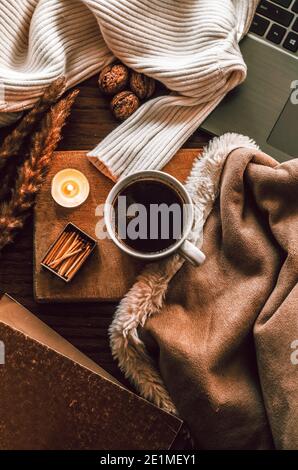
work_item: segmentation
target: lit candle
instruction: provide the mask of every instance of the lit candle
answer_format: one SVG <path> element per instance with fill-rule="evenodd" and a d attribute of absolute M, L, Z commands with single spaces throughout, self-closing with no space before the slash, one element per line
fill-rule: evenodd
<path fill-rule="evenodd" d="M 55 175 L 52 181 L 51 193 L 53 198 L 60 206 L 68 208 L 72 208 L 80 206 L 87 198 L 90 192 L 90 188 L 88 180 L 84 174 L 77 170 L 69 168 L 62 170 Z"/>

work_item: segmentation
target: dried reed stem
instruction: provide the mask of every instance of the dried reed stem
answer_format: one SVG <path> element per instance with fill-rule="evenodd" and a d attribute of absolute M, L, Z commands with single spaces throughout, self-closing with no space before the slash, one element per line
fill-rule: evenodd
<path fill-rule="evenodd" d="M 3 203 L 0 209 L 0 250 L 6 245 L 14 240 L 15 235 L 18 230 L 22 228 L 26 220 L 35 201 L 36 196 L 42 184 L 45 175 L 49 167 L 54 151 L 61 137 L 61 131 L 70 112 L 72 106 L 78 94 L 78 90 L 74 90 L 56 104 L 44 117 L 41 124 L 40 130 L 35 133 L 32 138 L 29 157 L 19 169 L 15 187 L 12 192 L 12 198 L 7 202 Z"/>

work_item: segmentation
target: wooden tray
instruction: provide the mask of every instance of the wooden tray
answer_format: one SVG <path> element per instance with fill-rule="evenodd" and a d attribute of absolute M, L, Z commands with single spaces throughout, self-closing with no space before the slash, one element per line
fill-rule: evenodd
<path fill-rule="evenodd" d="M 34 257 L 34 294 L 37 302 L 75 302 L 98 301 L 113 301 L 121 299 L 129 289 L 143 266 L 141 262 L 124 254 L 108 239 L 98 241 L 98 247 L 71 283 L 67 284 L 42 268 L 40 263 L 45 253 L 68 222 L 72 222 L 93 237 L 95 237 L 95 228 L 100 219 L 96 214 L 97 205 L 104 203 L 113 183 L 99 172 L 86 158 L 86 152 L 56 152 L 51 169 L 39 194 L 35 208 Z M 87 202 L 80 207 L 73 210 L 61 208 L 53 201 L 50 192 L 52 177 L 60 170 L 68 167 L 78 169 L 88 176 L 91 189 Z M 199 155 L 200 151 L 192 149 L 183 149 L 178 152 L 164 170 L 177 177 L 180 181 L 184 181 L 189 173 L 195 158 Z"/>

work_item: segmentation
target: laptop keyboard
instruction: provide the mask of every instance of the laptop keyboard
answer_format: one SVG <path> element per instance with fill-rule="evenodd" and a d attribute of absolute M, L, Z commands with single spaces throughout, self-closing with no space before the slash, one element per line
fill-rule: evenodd
<path fill-rule="evenodd" d="M 279 46 L 286 51 L 297 55 L 298 47 L 298 0 L 274 0 L 270 1 L 266 0 L 262 0 L 259 4 L 255 15 L 251 25 L 250 32 L 262 37 L 269 42 Z"/>

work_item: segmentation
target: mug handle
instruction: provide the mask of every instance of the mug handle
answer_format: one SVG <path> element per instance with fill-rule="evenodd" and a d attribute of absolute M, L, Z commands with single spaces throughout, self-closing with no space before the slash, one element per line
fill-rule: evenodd
<path fill-rule="evenodd" d="M 187 240 L 185 240 L 179 249 L 179 253 L 188 261 L 193 265 L 195 266 L 199 266 L 200 265 L 205 261 L 206 257 L 202 251 L 200 250 L 193 244 Z"/>

